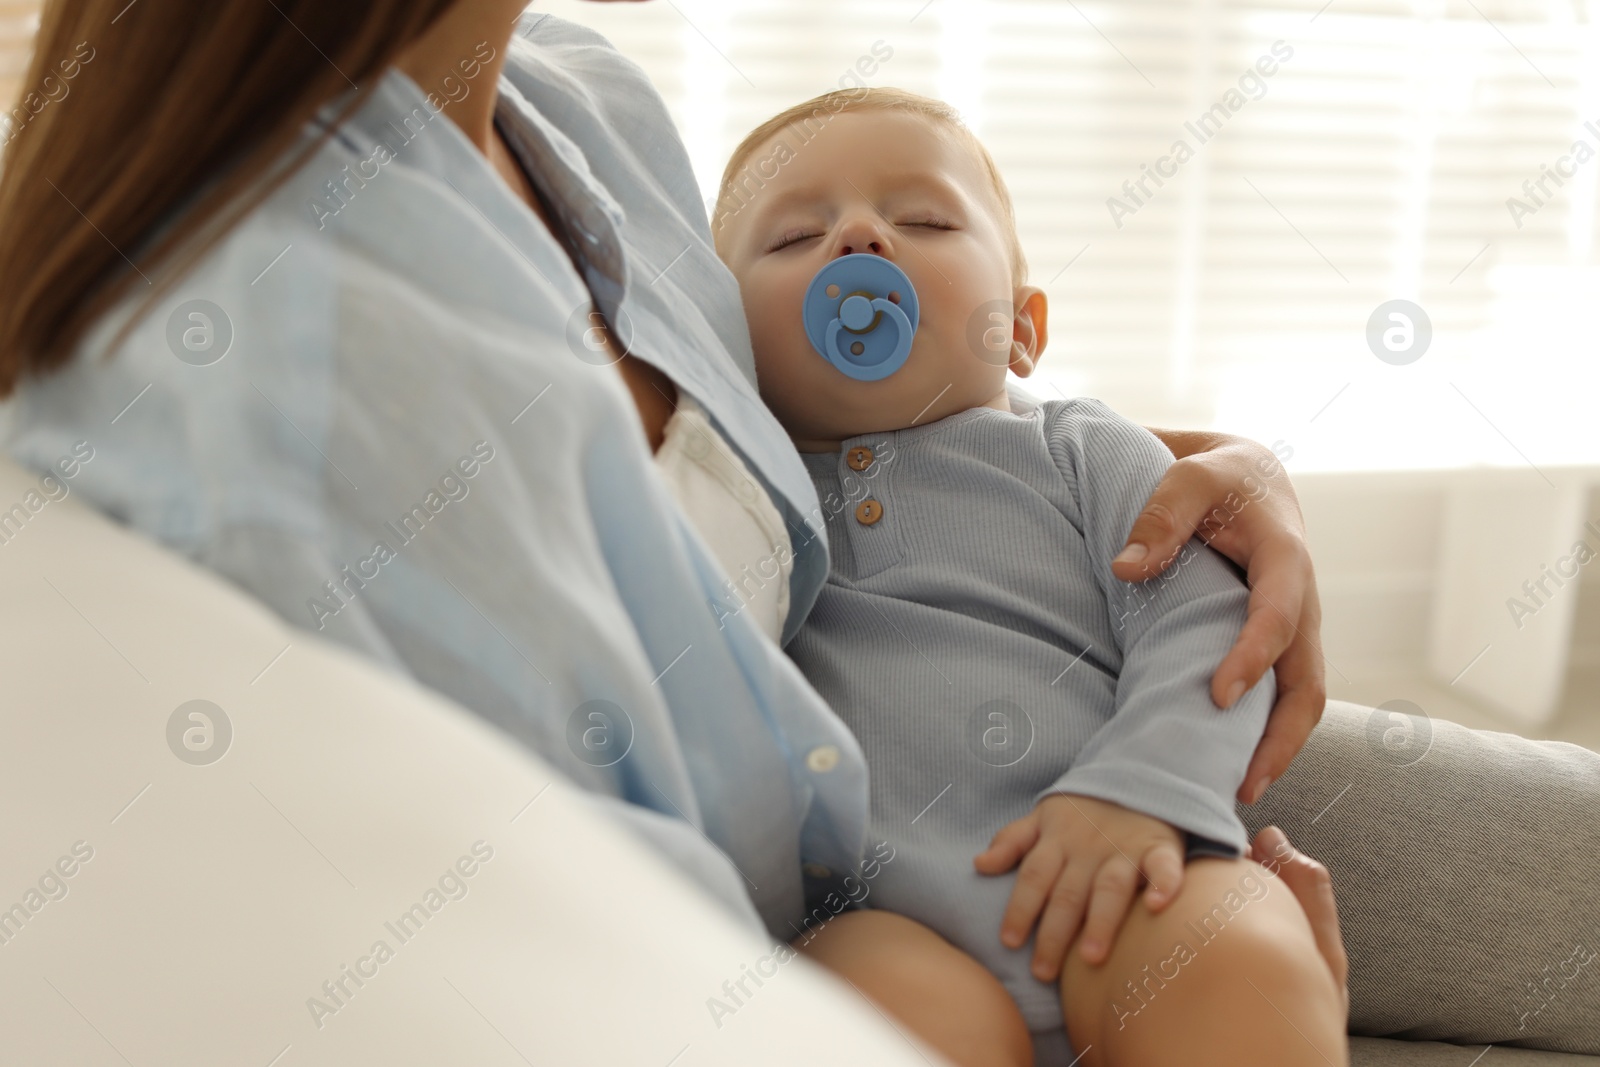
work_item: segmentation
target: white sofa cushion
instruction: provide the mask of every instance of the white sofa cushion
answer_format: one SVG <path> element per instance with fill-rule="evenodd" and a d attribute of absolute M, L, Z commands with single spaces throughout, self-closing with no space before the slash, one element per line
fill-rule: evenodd
<path fill-rule="evenodd" d="M 736 926 L 702 892 L 623 829 L 596 813 L 566 780 L 452 703 L 283 623 L 229 584 L 109 522 L 71 497 L 50 501 L 34 476 L 0 459 L 0 804 L 6 814 L 0 874 L 0 1016 L 8 1063 L 327 1063 L 794 1064 L 816 1062 L 818 1050 L 893 1065 L 938 1062 L 827 974 Z M 174 712 L 197 699 L 222 709 L 210 722 Z"/>

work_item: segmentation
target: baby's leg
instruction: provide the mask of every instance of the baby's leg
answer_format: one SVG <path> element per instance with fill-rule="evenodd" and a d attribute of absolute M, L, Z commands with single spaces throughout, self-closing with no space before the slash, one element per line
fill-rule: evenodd
<path fill-rule="evenodd" d="M 828 921 L 808 943 L 801 937 L 790 943 L 804 955 L 846 979 L 906 1029 L 962 1067 L 1031 1067 L 1033 1055 L 1029 1031 L 1012 997 L 988 970 L 924 925 L 897 914 L 878 910 L 848 911 Z"/>
<path fill-rule="evenodd" d="M 1340 993 L 1319 952 L 1306 915 L 1287 886 L 1255 861 L 1208 857 L 1189 862 L 1179 895 L 1158 916 L 1136 899 L 1105 963 L 1087 965 L 1074 943 L 1062 976 L 1063 1008 L 1074 1049 L 1085 1053 L 1082 1067 L 1163 1067 L 1168 1064 L 1198 1067 L 1260 1063 L 1301 1067 L 1343 1067 L 1348 1064 L 1347 1026 Z"/>

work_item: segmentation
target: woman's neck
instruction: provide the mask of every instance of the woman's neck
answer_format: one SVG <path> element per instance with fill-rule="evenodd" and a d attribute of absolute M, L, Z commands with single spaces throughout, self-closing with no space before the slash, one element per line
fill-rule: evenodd
<path fill-rule="evenodd" d="M 395 65 L 425 92 L 433 94 L 444 106 L 444 112 L 481 151 L 489 154 L 498 93 L 498 82 L 517 19 L 526 6 L 526 0 L 475 1 L 456 4 L 400 56 Z"/>

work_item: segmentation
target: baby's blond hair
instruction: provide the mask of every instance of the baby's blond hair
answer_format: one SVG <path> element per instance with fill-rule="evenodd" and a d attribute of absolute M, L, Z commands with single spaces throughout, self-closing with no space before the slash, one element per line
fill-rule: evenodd
<path fill-rule="evenodd" d="M 753 181 L 757 190 L 766 183 L 759 174 L 752 174 L 746 164 L 756 149 L 790 125 L 798 128 L 807 143 L 831 119 L 844 112 L 876 110 L 908 112 L 942 124 L 967 142 L 989 177 L 1000 212 L 1000 220 L 1008 243 L 1014 286 L 1026 283 L 1027 267 L 1017 230 L 1014 208 L 1006 184 L 990 153 L 962 120 L 958 111 L 944 102 L 901 89 L 864 87 L 834 90 L 788 108 L 754 129 L 736 148 L 724 171 L 713 216 L 713 231 L 719 235 L 723 225 L 749 201 L 740 197 Z"/>

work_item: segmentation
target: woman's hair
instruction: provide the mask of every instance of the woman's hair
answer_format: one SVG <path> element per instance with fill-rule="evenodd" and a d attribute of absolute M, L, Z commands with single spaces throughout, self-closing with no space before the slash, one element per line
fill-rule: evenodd
<path fill-rule="evenodd" d="M 858 87 L 831 91 L 790 107 L 757 127 L 738 145 L 725 168 L 712 220 L 714 234 L 730 216 L 737 213 L 776 172 L 766 173 L 759 163 L 753 173 L 748 161 L 758 148 L 792 126 L 802 148 L 837 115 L 853 111 L 904 111 L 940 124 L 964 140 L 989 177 L 1000 212 L 1000 221 L 1005 232 L 1015 286 L 1026 282 L 1027 266 L 1017 230 L 1014 207 L 1006 184 L 989 151 L 964 123 L 956 109 L 942 101 L 893 87 L 874 88 Z"/>
<path fill-rule="evenodd" d="M 55 370 L 67 361 L 88 328 L 134 285 L 151 289 L 140 314 L 232 226 L 315 154 L 327 132 L 292 159 L 280 160 L 321 105 L 357 86 L 341 118 L 358 108 L 396 57 L 458 0 L 138 0 L 45 0 L 37 41 L 0 164 L 0 398 L 9 395 L 23 377 Z M 147 248 L 142 248 L 174 211 L 192 200 L 192 205 Z M 148 279 L 156 265 L 172 267 L 161 284 Z"/>

